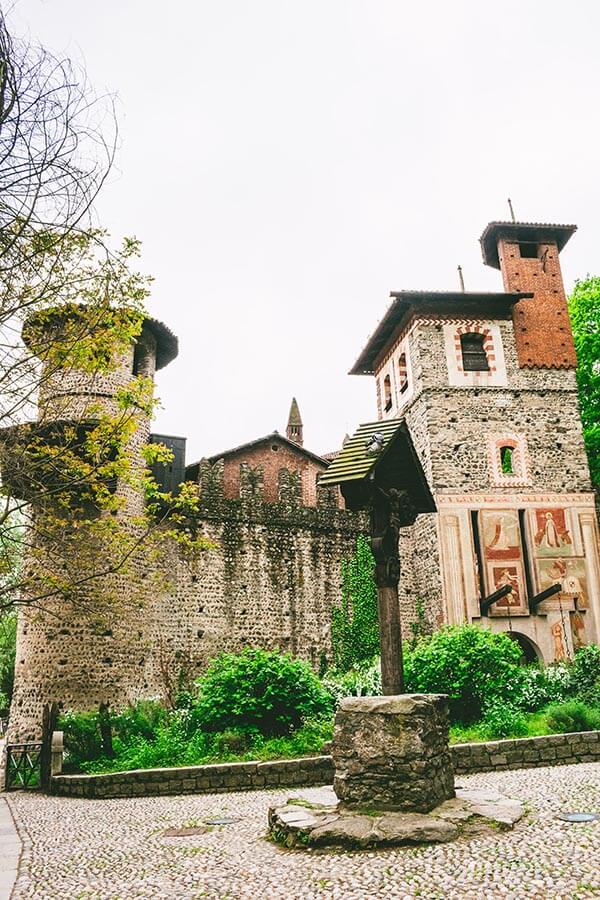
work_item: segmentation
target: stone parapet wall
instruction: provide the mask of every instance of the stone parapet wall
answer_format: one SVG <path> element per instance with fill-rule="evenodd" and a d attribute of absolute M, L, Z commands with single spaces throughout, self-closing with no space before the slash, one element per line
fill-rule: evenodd
<path fill-rule="evenodd" d="M 288 760 L 233 763 L 177 768 L 140 770 L 93 775 L 68 775 L 54 776 L 51 780 L 51 793 L 55 795 L 101 799 L 107 798 L 195 793 L 211 793 L 280 787 L 319 785 L 331 782 L 333 778 L 333 764 L 330 756 L 319 756 Z"/>
<path fill-rule="evenodd" d="M 451 747 L 456 775 L 476 772 L 535 767 L 600 761 L 600 731 L 590 731 L 551 735 L 528 738 L 511 739 L 482 743 L 456 744 Z"/>
<path fill-rule="evenodd" d="M 51 793 L 56 795 L 102 799 L 122 797 L 198 793 L 215 793 L 276 787 L 288 787 L 329 784 L 333 782 L 334 770 L 332 757 L 324 755 L 290 760 L 234 763 L 178 768 L 140 770 L 93 775 L 62 775 L 51 778 Z M 529 768 L 600 761 L 600 731 L 593 731 L 480 743 L 457 744 L 450 747 L 456 775 L 505 769 Z"/>

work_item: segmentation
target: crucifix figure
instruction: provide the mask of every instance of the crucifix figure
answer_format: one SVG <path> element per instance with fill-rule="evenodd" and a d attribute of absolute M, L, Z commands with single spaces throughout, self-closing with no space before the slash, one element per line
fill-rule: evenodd
<path fill-rule="evenodd" d="M 395 695 L 403 692 L 403 672 L 401 627 L 398 594 L 398 585 L 400 577 L 399 528 L 414 521 L 413 507 L 408 492 L 395 488 L 383 489 L 373 481 L 370 508 L 371 545 L 376 564 L 375 577 L 377 587 L 382 679 L 382 694 Z"/>

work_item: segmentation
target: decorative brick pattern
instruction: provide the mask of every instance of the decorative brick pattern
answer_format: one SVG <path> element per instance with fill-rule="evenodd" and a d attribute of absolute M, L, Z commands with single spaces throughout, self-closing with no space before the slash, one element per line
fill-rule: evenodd
<path fill-rule="evenodd" d="M 486 354 L 490 373 L 496 372 L 496 357 L 491 329 L 476 321 L 469 321 L 459 324 L 454 333 L 454 343 L 456 358 L 456 369 L 467 377 L 472 373 L 464 371 L 463 362 L 463 357 L 461 339 L 462 335 L 473 333 L 482 335 L 484 339 L 483 344 L 483 348 Z M 488 373 L 484 371 L 477 371 L 472 374 L 480 377 Z"/>
<path fill-rule="evenodd" d="M 493 487 L 526 487 L 531 484 L 530 462 L 525 434 L 507 433 L 503 434 L 488 434 L 488 461 L 490 476 L 490 482 Z M 506 473 L 502 471 L 501 449 L 508 446 L 512 451 L 512 473 Z"/>

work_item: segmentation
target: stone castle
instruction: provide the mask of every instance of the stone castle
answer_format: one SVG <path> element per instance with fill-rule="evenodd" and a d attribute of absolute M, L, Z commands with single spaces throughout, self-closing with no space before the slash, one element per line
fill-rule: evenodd
<path fill-rule="evenodd" d="M 430 626 L 471 621 L 511 634 L 521 644 L 525 659 L 561 660 L 584 642 L 599 640 L 600 568 L 594 501 L 578 414 L 574 352 L 558 255 L 575 230 L 574 226 L 494 222 L 487 226 L 481 238 L 484 262 L 502 270 L 504 292 L 398 292 L 351 372 L 376 376 L 378 418 L 406 418 L 439 512 L 422 516 L 401 535 L 401 610 L 404 626 L 417 618 L 420 603 Z M 193 563 L 175 554 L 157 564 L 140 550 L 126 572 L 110 577 L 111 591 L 137 600 L 101 627 L 92 612 L 58 599 L 44 612 L 23 607 L 19 621 L 15 687 L 11 716 L 12 740 L 38 734 L 43 705 L 53 700 L 64 709 L 90 709 L 104 703 L 117 708 L 142 697 L 165 696 L 178 669 L 197 674 L 219 652 L 249 645 L 286 650 L 309 660 L 316 669 L 331 659 L 331 610 L 341 600 L 341 561 L 351 555 L 366 520 L 344 509 L 338 492 L 319 488 L 318 478 L 330 461 L 303 448 L 301 417 L 294 400 L 285 437 L 277 432 L 185 467 L 185 439 L 150 434 L 149 416 L 141 415 L 130 449 L 135 466 L 142 466 L 141 447 L 150 440 L 165 442 L 174 452 L 173 463 L 155 474 L 169 488 L 186 478 L 200 484 L 202 532 L 216 545 Z M 76 372 L 43 379 L 40 391 L 40 423 L 84 417 L 94 405 L 114 406 L 115 391 L 139 372 L 149 376 L 176 357 L 177 341 L 164 325 L 147 318 L 140 338 L 105 377 Z M 127 502 L 119 515 L 133 518 L 144 501 L 126 488 Z M 503 587 L 505 594 L 488 606 L 485 602 Z M 539 596 L 553 586 L 556 591 L 544 599 Z"/>

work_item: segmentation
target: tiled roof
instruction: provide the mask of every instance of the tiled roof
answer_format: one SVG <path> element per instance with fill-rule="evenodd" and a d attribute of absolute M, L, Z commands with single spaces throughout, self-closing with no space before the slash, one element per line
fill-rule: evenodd
<path fill-rule="evenodd" d="M 319 486 L 325 486 L 364 478 L 381 456 L 404 419 L 392 419 L 368 423 L 361 425 L 352 437 L 338 453 L 329 468 L 319 479 Z M 366 449 L 368 440 L 378 433 L 383 439 L 381 452 L 375 454 L 369 454 Z"/>

